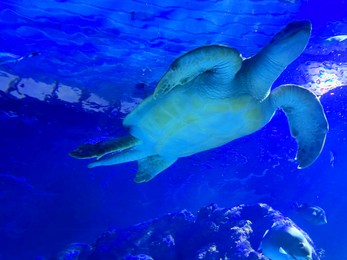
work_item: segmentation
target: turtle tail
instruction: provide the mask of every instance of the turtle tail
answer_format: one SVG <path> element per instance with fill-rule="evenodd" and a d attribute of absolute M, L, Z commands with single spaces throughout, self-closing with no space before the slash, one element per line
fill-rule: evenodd
<path fill-rule="evenodd" d="M 312 164 L 320 154 L 325 142 L 326 136 L 328 129 L 328 123 L 322 106 L 318 98 L 309 90 L 299 86 L 291 84 L 283 85 L 273 90 L 270 96 L 271 104 L 276 108 L 281 108 L 285 113 L 288 119 L 291 135 L 295 138 L 298 145 L 298 150 L 296 155 L 296 159 L 299 163 L 299 168 L 304 168 Z"/>

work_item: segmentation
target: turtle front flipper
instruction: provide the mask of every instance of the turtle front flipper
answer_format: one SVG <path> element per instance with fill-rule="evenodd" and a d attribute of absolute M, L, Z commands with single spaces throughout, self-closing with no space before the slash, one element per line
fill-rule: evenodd
<path fill-rule="evenodd" d="M 209 73 L 218 76 L 218 85 L 222 86 L 227 83 L 231 83 L 235 75 L 241 67 L 242 62 L 242 58 L 240 54 L 236 49 L 219 45 L 210 45 L 195 49 L 185 54 L 174 61 L 159 82 L 154 93 L 154 99 L 155 99 L 168 93 L 174 88 L 178 86 L 184 85 L 205 73 Z"/>
<path fill-rule="evenodd" d="M 270 96 L 270 100 L 275 108 L 280 107 L 285 113 L 289 121 L 291 135 L 296 139 L 298 146 L 298 150 L 296 156 L 296 160 L 298 160 L 299 164 L 298 168 L 304 168 L 312 164 L 318 157 L 324 145 L 328 128 L 328 123 L 324 111 L 320 102 L 316 96 L 310 91 L 299 86 L 290 84 L 291 85 L 283 85 L 273 90 Z"/>
<path fill-rule="evenodd" d="M 242 65 L 240 72 L 237 77 L 239 84 L 245 86 L 250 94 L 259 101 L 263 101 L 268 95 L 272 85 L 275 81 L 288 65 L 292 63 L 304 50 L 310 38 L 311 32 L 311 23 L 308 21 L 296 21 L 291 23 L 290 23 L 274 36 L 272 40 L 266 45 L 254 56 L 245 60 Z"/>
<path fill-rule="evenodd" d="M 80 146 L 68 154 L 75 158 L 81 159 L 94 158 L 96 157 L 98 159 L 106 154 L 113 152 L 120 151 L 130 148 L 139 144 L 141 141 L 134 137 L 130 135 L 118 138 L 114 138 L 100 141 L 100 142 L 89 144 L 84 144 Z"/>
<path fill-rule="evenodd" d="M 140 160 L 138 160 L 139 169 L 134 180 L 134 181 L 138 183 L 147 182 L 163 171 L 169 167 L 177 160 L 176 158 L 172 159 L 164 158 L 158 155 L 153 155 Z"/>

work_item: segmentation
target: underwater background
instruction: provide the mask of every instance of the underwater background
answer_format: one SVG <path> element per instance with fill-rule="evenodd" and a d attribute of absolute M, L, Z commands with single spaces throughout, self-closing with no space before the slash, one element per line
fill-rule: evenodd
<path fill-rule="evenodd" d="M 347 215 L 347 160 L 347 91 L 344 87 L 347 83 L 347 3 L 343 0 L 320 1 L 308 0 L 242 0 L 148 1 L 136 0 L 122 1 L 100 0 L 96 1 L 42 0 L 22 1 L 0 0 L 0 233 L 0 259 L 49 259 L 72 243 L 90 243 L 110 227 L 126 227 L 173 212 L 186 209 L 194 213 L 213 202 L 224 208 L 242 204 L 266 203 L 291 218 L 310 235 L 317 248 L 325 250 L 322 259 L 346 259 L 347 227 L 345 223 Z M 87 162 L 69 157 L 68 153 L 79 145 L 94 139 L 125 135 L 127 130 L 122 127 L 122 120 L 142 100 L 153 92 L 158 81 L 175 59 L 189 50 L 208 44 L 222 44 L 234 47 L 245 57 L 253 56 L 284 26 L 293 20 L 310 20 L 313 28 L 310 41 L 304 53 L 284 71 L 272 87 L 287 83 L 299 84 L 319 95 L 330 126 L 324 149 L 315 163 L 306 169 L 298 170 L 295 160 L 296 144 L 290 133 L 284 112 L 278 111 L 270 123 L 257 132 L 218 148 L 180 159 L 168 169 L 149 182 L 138 184 L 133 182 L 137 168 L 136 163 L 88 169 Z M 327 225 L 315 226 L 302 220 L 292 209 L 293 203 L 306 203 L 322 207 L 326 211 L 328 221 Z"/>

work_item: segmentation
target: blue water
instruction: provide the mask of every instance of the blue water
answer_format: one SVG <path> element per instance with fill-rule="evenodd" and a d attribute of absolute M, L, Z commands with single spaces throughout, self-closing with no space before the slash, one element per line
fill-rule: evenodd
<path fill-rule="evenodd" d="M 0 0 L 0 7 L 0 212 L 0 259 L 36 259 L 40 256 L 48 259 L 73 242 L 89 243 L 110 226 L 124 227 L 171 212 L 187 209 L 194 212 L 212 202 L 228 207 L 238 204 L 264 202 L 292 217 L 311 236 L 317 247 L 325 250 L 325 260 L 345 259 L 347 203 L 346 189 L 347 117 L 347 28 L 347 1 L 282 0 L 154 1 L 112 1 L 108 0 L 90 1 L 34 1 Z M 286 69 L 275 83 L 274 87 L 284 83 L 300 84 L 319 96 L 330 125 L 325 146 L 318 160 L 307 169 L 297 170 L 295 161 L 296 143 L 290 135 L 286 117 L 280 110 L 267 126 L 255 133 L 221 147 L 181 159 L 171 167 L 148 183 L 140 184 L 132 182 L 138 167 L 135 163 L 89 169 L 86 162 L 69 157 L 68 152 L 85 142 L 111 136 L 122 136 L 127 132 L 122 127 L 122 119 L 144 98 L 152 93 L 158 81 L 173 60 L 190 49 L 209 44 L 223 44 L 237 48 L 245 58 L 253 55 L 271 39 L 273 35 L 289 22 L 305 18 L 312 22 L 313 29 L 311 39 L 304 53 Z M 320 206 L 326 210 L 328 225 L 313 226 L 301 221 L 290 209 L 293 202 L 304 202 Z"/>

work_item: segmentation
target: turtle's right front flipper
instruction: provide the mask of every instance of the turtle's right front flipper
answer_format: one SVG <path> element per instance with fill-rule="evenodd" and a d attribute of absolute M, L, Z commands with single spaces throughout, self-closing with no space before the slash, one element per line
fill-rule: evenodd
<path fill-rule="evenodd" d="M 134 137 L 130 135 L 128 136 L 103 140 L 99 142 L 91 144 L 84 144 L 80 146 L 74 150 L 69 153 L 69 155 L 75 158 L 81 159 L 94 158 L 96 157 L 98 159 L 106 154 L 110 153 L 124 150 L 132 147 L 139 144 L 141 141 Z"/>
<path fill-rule="evenodd" d="M 210 45 L 195 49 L 183 55 L 174 61 L 159 82 L 154 93 L 154 99 L 162 96 L 170 92 L 174 88 L 185 84 L 193 80 L 202 74 L 210 72 L 218 76 L 218 84 L 222 86 L 232 81 L 235 75 L 241 67 L 242 62 L 242 58 L 240 54 L 236 49 L 219 45 Z"/>
<path fill-rule="evenodd" d="M 326 136 L 328 129 L 328 123 L 322 106 L 317 97 L 311 92 L 309 90 L 293 84 L 289 84 L 280 86 L 274 89 L 270 95 L 271 101 L 275 109 L 279 107 L 284 111 L 288 119 L 291 135 L 297 140 L 298 148 L 296 158 L 299 163 L 299 168 L 304 168 L 312 164 L 318 157 L 324 145 Z"/>

